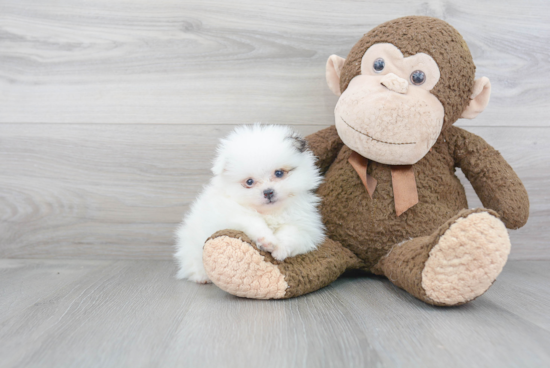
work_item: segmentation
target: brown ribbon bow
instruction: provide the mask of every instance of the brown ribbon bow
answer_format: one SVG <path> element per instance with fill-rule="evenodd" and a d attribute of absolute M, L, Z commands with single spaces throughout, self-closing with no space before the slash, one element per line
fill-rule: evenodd
<path fill-rule="evenodd" d="M 392 184 L 393 190 L 396 213 L 399 216 L 414 205 L 418 203 L 418 195 L 414 172 L 412 165 L 391 165 Z M 353 151 L 348 160 L 361 179 L 369 195 L 372 199 L 378 181 L 371 176 L 367 172 L 368 159 Z"/>

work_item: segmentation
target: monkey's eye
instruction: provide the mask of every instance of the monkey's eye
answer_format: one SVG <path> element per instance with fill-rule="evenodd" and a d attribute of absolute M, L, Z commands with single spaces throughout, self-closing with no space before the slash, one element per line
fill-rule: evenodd
<path fill-rule="evenodd" d="M 426 79 L 426 77 L 425 73 L 419 70 L 417 70 L 413 72 L 410 77 L 411 82 L 415 85 L 420 85 L 424 83 Z"/>
<path fill-rule="evenodd" d="M 278 178 L 282 178 L 284 175 L 284 171 L 280 170 L 276 170 L 274 173 L 274 175 Z"/>
<path fill-rule="evenodd" d="M 383 70 L 385 66 L 385 62 L 384 59 L 380 58 L 379 58 L 375 60 L 373 64 L 373 68 L 375 72 L 375 73 L 379 73 Z"/>
<path fill-rule="evenodd" d="M 247 186 L 251 187 L 254 183 L 254 180 L 251 178 L 249 179 L 245 182 Z"/>

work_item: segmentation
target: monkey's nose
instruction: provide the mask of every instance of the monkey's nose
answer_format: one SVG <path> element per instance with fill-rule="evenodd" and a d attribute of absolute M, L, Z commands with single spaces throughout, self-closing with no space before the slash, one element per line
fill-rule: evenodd
<path fill-rule="evenodd" d="M 271 200 L 274 195 L 274 190 L 272 189 L 267 189 L 263 191 L 264 197 L 268 199 L 269 200 Z"/>
<path fill-rule="evenodd" d="M 380 83 L 386 87 L 387 88 L 395 92 L 403 94 L 407 93 L 409 84 L 406 80 L 398 76 L 393 73 L 387 73 L 389 74 L 383 76 Z"/>

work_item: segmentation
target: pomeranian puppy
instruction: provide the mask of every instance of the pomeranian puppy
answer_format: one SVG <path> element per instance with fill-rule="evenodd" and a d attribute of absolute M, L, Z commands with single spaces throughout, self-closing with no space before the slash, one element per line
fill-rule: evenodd
<path fill-rule="evenodd" d="M 175 258 L 180 267 L 176 277 L 202 283 L 210 282 L 203 266 L 202 253 L 204 243 L 216 230 L 231 229 L 243 231 L 263 250 L 270 252 L 274 258 L 281 261 L 286 258 L 314 250 L 324 240 L 324 228 L 317 206 L 320 200 L 313 192 L 323 180 L 315 163 L 316 159 L 303 138 L 288 127 L 283 126 L 254 124 L 254 126 L 239 126 L 226 138 L 221 140 L 212 169 L 214 176 L 192 205 L 176 233 L 177 240 Z"/>

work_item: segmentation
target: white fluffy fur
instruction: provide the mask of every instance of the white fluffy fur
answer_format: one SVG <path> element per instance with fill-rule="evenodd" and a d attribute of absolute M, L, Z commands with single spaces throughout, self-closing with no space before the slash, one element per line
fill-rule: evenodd
<path fill-rule="evenodd" d="M 300 142 L 304 140 L 288 127 L 256 124 L 252 126 L 239 126 L 226 138 L 221 140 L 212 170 L 214 176 L 193 204 L 176 233 L 177 239 L 175 258 L 179 265 L 178 278 L 204 283 L 209 281 L 203 266 L 202 251 L 205 240 L 218 230 L 231 229 L 243 231 L 263 249 L 272 252 L 273 257 L 279 260 L 314 250 L 324 238 L 324 228 L 317 207 L 319 199 L 313 192 L 323 180 L 315 164 L 315 158 L 309 149 L 302 152 Z M 264 195 L 265 189 L 271 189 L 275 192 L 271 202 Z M 277 178 L 273 172 L 281 169 L 289 171 L 281 178 Z M 249 189 L 245 184 L 250 177 L 256 183 Z"/>

